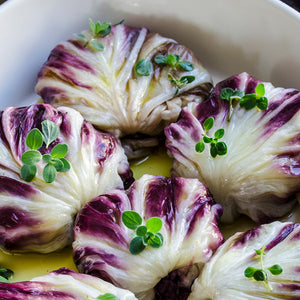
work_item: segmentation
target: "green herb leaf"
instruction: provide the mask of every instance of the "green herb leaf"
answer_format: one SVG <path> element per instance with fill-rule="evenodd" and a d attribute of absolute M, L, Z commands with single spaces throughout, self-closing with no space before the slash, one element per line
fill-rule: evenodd
<path fill-rule="evenodd" d="M 229 101 L 231 97 L 234 93 L 234 90 L 231 88 L 225 88 L 221 90 L 220 97 L 222 99 L 227 100 Z"/>
<path fill-rule="evenodd" d="M 36 150 L 42 146 L 43 140 L 42 134 L 39 129 L 35 128 L 28 133 L 28 134 L 26 138 L 26 144 L 30 149 L 35 150 Z"/>
<path fill-rule="evenodd" d="M 10 281 L 4 277 L 2 276 L 0 276 L 0 283 L 10 283 Z"/>
<path fill-rule="evenodd" d="M 259 269 L 255 271 L 253 275 L 253 278 L 257 281 L 265 281 L 267 279 L 265 271 Z"/>
<path fill-rule="evenodd" d="M 44 168 L 43 173 L 43 177 L 45 182 L 48 183 L 52 183 L 55 179 L 57 175 L 57 172 L 55 166 L 50 163 L 48 163 Z"/>
<path fill-rule="evenodd" d="M 151 73 L 152 69 L 152 65 L 150 61 L 145 59 L 141 59 L 137 64 L 136 67 L 136 71 L 138 75 L 143 76 L 147 76 Z"/>
<path fill-rule="evenodd" d="M 226 131 L 222 128 L 220 129 L 218 129 L 214 134 L 214 138 L 218 140 L 219 139 L 220 139 L 224 136 L 225 132 Z"/>
<path fill-rule="evenodd" d="M 64 158 L 60 158 L 59 160 L 63 163 L 63 167 L 60 169 L 56 171 L 60 172 L 65 172 L 69 171 L 71 167 L 69 162 Z"/>
<path fill-rule="evenodd" d="M 258 269 L 253 267 L 249 267 L 245 269 L 244 273 L 245 277 L 250 278 L 252 278 L 254 274 Z"/>
<path fill-rule="evenodd" d="M 243 96 L 240 101 L 240 106 L 246 109 L 246 110 L 250 110 L 254 108 L 255 106 L 256 108 L 256 95 L 254 94 L 247 94 Z"/>
<path fill-rule="evenodd" d="M 163 243 L 162 238 L 161 240 L 161 235 L 155 233 L 149 232 L 148 233 L 148 242 L 147 240 L 148 245 L 149 245 L 154 248 L 159 248 Z"/>
<path fill-rule="evenodd" d="M 202 139 L 200 142 L 196 143 L 195 148 L 196 152 L 201 153 L 203 152 L 205 148 L 205 145 Z"/>
<path fill-rule="evenodd" d="M 204 137 L 203 135 L 203 139 L 204 143 L 211 143 L 213 140 L 213 138 L 209 137 L 205 135 Z"/>
<path fill-rule="evenodd" d="M 245 95 L 243 91 L 239 90 L 235 90 L 230 98 L 233 99 L 239 99 Z"/>
<path fill-rule="evenodd" d="M 192 63 L 187 61 L 179 61 L 178 64 L 178 66 L 182 69 L 186 71 L 192 71 L 194 68 Z"/>
<path fill-rule="evenodd" d="M 73 34 L 76 39 L 86 42 L 87 40 L 87 39 L 84 35 L 79 33 L 80 34 L 76 33 L 74 34 Z"/>
<path fill-rule="evenodd" d="M 104 49 L 104 45 L 99 42 L 95 40 L 90 41 L 89 43 L 92 47 L 93 48 L 98 51 L 103 51 Z"/>
<path fill-rule="evenodd" d="M 25 152 L 24 152 L 21 157 L 22 162 L 26 165 L 33 165 L 40 161 L 42 158 L 42 156 L 40 152 L 36 150 L 29 150 Z"/>
<path fill-rule="evenodd" d="M 261 249 L 255 250 L 256 254 L 259 255 L 266 255 L 266 253 L 264 251 L 265 247 L 264 247 Z"/>
<path fill-rule="evenodd" d="M 219 155 L 223 155 L 227 154 L 227 146 L 225 142 L 217 142 L 216 144 L 217 154 Z"/>
<path fill-rule="evenodd" d="M 12 270 L 4 268 L 0 268 L 0 276 L 3 277 L 8 280 L 9 279 L 13 276 L 14 272 Z"/>
<path fill-rule="evenodd" d="M 51 143 L 52 142 L 58 138 L 59 132 L 60 131 L 58 125 L 53 122 L 49 120 L 45 120 L 41 123 L 42 125 L 42 133 L 43 139 L 46 145 L 46 148 L 49 148 L 48 147 Z"/>
<path fill-rule="evenodd" d="M 266 97 L 262 97 L 258 99 L 257 98 L 256 105 L 260 110 L 266 110 L 268 107 L 268 99 Z"/>
<path fill-rule="evenodd" d="M 162 226 L 162 220 L 160 218 L 156 217 L 151 217 L 153 218 L 148 219 L 146 223 L 147 230 L 152 232 L 155 233 L 159 232 L 161 230 Z"/>
<path fill-rule="evenodd" d="M 260 97 L 264 96 L 265 92 L 265 88 L 263 83 L 261 83 L 257 85 L 255 90 L 255 94 L 256 93 L 258 97 Z"/>
<path fill-rule="evenodd" d="M 51 152 L 52 159 L 53 158 L 62 158 L 67 154 L 68 150 L 68 146 L 65 144 L 58 144 L 54 146 Z"/>
<path fill-rule="evenodd" d="M 32 181 L 36 175 L 37 169 L 36 165 L 23 165 L 21 168 L 21 175 L 24 180 L 28 182 Z"/>
<path fill-rule="evenodd" d="M 214 118 L 212 117 L 207 118 L 204 122 L 203 125 L 203 127 L 205 132 L 209 131 L 213 126 L 214 124 Z"/>
<path fill-rule="evenodd" d="M 146 247 L 143 240 L 143 237 L 138 236 L 134 238 L 133 238 L 129 246 L 129 250 L 131 254 L 136 255 L 142 252 Z"/>
<path fill-rule="evenodd" d="M 102 37 L 108 35 L 111 31 L 111 24 L 107 23 L 104 23 L 100 25 L 97 29 L 97 35 Z"/>
<path fill-rule="evenodd" d="M 64 166 L 63 162 L 59 159 L 53 159 L 50 161 L 50 165 L 51 163 L 55 168 L 57 172 L 61 172 L 61 171 Z"/>
<path fill-rule="evenodd" d="M 166 56 L 161 55 L 157 55 L 156 57 L 155 55 L 154 61 L 156 64 L 161 65 L 166 65 L 168 64 L 168 60 Z"/>
<path fill-rule="evenodd" d="M 122 221 L 126 227 L 133 230 L 137 229 L 138 226 L 142 224 L 142 219 L 140 215 L 137 212 L 133 211 L 124 211 L 122 214 Z"/>
<path fill-rule="evenodd" d="M 106 293 L 106 294 L 101 295 L 94 299 L 97 300 L 119 300 L 121 299 L 116 296 L 110 293 Z"/>
<path fill-rule="evenodd" d="M 139 226 L 136 231 L 137 236 L 145 236 L 147 232 L 147 227 L 145 226 Z"/>
<path fill-rule="evenodd" d="M 45 163 L 49 163 L 50 162 L 52 158 L 50 154 L 44 154 L 42 157 L 42 158 Z"/>
<path fill-rule="evenodd" d="M 172 67 L 175 67 L 176 64 L 180 58 L 178 55 L 168 54 L 167 57 L 167 64 Z"/>
<path fill-rule="evenodd" d="M 182 76 L 179 81 L 181 81 L 179 82 L 183 85 L 186 85 L 194 81 L 195 80 L 195 76 L 189 75 L 185 76 Z"/>
<path fill-rule="evenodd" d="M 210 149 L 210 153 L 213 158 L 214 158 L 218 155 L 218 151 L 215 143 L 211 143 L 210 146 L 211 144 Z"/>
<path fill-rule="evenodd" d="M 273 275 L 277 275 L 281 274 L 283 270 L 280 265 L 276 264 L 272 266 L 268 268 L 267 268 Z"/>

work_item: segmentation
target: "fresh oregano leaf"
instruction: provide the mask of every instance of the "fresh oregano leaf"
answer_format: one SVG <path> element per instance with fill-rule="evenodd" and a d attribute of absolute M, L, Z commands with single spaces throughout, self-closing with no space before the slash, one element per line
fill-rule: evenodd
<path fill-rule="evenodd" d="M 214 118 L 212 117 L 207 118 L 204 122 L 203 125 L 203 127 L 205 132 L 209 131 L 213 126 L 214 124 Z"/>
<path fill-rule="evenodd" d="M 161 65 L 166 65 L 168 64 L 168 60 L 166 56 L 162 55 L 157 55 L 156 57 L 155 55 L 154 61 L 156 64 Z"/>
<path fill-rule="evenodd" d="M 0 268 L 0 276 L 3 277 L 8 280 L 8 279 L 12 277 L 14 273 L 12 270 L 4 268 Z"/>
<path fill-rule="evenodd" d="M 189 75 L 185 75 L 187 76 L 182 76 L 179 81 L 180 81 L 181 84 L 186 85 L 194 81 L 195 80 L 195 76 Z"/>
<path fill-rule="evenodd" d="M 143 237 L 138 236 L 134 238 L 133 238 L 129 246 L 129 250 L 131 254 L 136 255 L 142 252 L 146 247 L 143 241 Z"/>
<path fill-rule="evenodd" d="M 55 179 L 57 175 L 57 172 L 55 166 L 50 163 L 49 163 L 44 167 L 43 174 L 43 178 L 46 183 L 52 183 Z"/>
<path fill-rule="evenodd" d="M 203 135 L 203 139 L 204 143 L 211 143 L 213 140 L 213 138 L 209 137 L 205 135 L 204 137 Z"/>
<path fill-rule="evenodd" d="M 234 92 L 235 91 L 231 88 L 225 88 L 221 90 L 220 97 L 222 99 L 227 100 L 229 101 Z"/>
<path fill-rule="evenodd" d="M 247 109 L 245 110 L 250 110 L 254 108 L 255 106 L 256 108 L 256 95 L 254 94 L 247 94 L 243 96 L 240 101 L 240 105 L 241 107 Z"/>
<path fill-rule="evenodd" d="M 60 169 L 56 171 L 60 172 L 65 172 L 69 171 L 71 167 L 69 162 L 64 158 L 60 158 L 59 160 L 63 163 L 63 167 Z"/>
<path fill-rule="evenodd" d="M 253 267 L 247 267 L 244 272 L 245 277 L 250 278 L 252 278 L 254 274 L 258 269 Z"/>
<path fill-rule="evenodd" d="M 136 230 L 137 237 L 138 236 L 144 236 L 147 232 L 147 227 L 145 226 L 139 226 Z"/>
<path fill-rule="evenodd" d="M 220 139 L 224 136 L 225 132 L 226 131 L 222 128 L 220 129 L 218 129 L 214 134 L 214 138 L 216 139 Z"/>
<path fill-rule="evenodd" d="M 142 219 L 140 215 L 136 212 L 134 211 L 124 211 L 122 214 L 122 221 L 126 227 L 127 227 L 130 229 L 135 230 L 138 226 L 142 224 Z"/>
<path fill-rule="evenodd" d="M 48 163 L 52 160 L 52 156 L 49 154 L 44 154 L 42 157 L 43 161 L 46 163 Z"/>
<path fill-rule="evenodd" d="M 265 92 L 265 88 L 263 83 L 261 83 L 257 85 L 255 89 L 255 93 L 256 93 L 258 97 L 260 97 L 264 96 Z"/>
<path fill-rule="evenodd" d="M 262 97 L 258 99 L 257 98 L 256 105 L 260 110 L 266 110 L 268 107 L 268 99 L 266 97 Z"/>
<path fill-rule="evenodd" d="M 268 268 L 267 268 L 273 275 L 277 275 L 281 274 L 283 270 L 280 265 L 276 264 L 272 266 Z"/>
<path fill-rule="evenodd" d="M 59 129 L 58 125 L 53 122 L 49 120 L 45 120 L 41 123 L 42 125 L 42 133 L 43 139 L 46 145 L 46 148 L 55 140 L 58 138 L 59 133 L 60 129 Z"/>
<path fill-rule="evenodd" d="M 148 232 L 148 242 L 147 240 L 148 245 L 149 245 L 154 248 L 158 248 L 162 245 L 162 241 L 160 235 L 150 232 Z"/>
<path fill-rule="evenodd" d="M 215 146 L 217 150 L 217 154 L 219 155 L 223 155 L 227 154 L 227 146 L 225 142 L 217 142 L 215 145 Z"/>
<path fill-rule="evenodd" d="M 141 59 L 137 64 L 136 67 L 136 71 L 138 75 L 143 76 L 147 76 L 151 73 L 152 69 L 152 65 L 150 61 L 145 59 Z"/>
<path fill-rule="evenodd" d="M 162 226 L 162 220 L 160 218 L 156 217 L 151 217 L 153 218 L 148 219 L 146 223 L 146 227 L 148 231 L 155 233 L 159 232 L 161 230 Z"/>
<path fill-rule="evenodd" d="M 40 152 L 36 150 L 29 150 L 25 152 L 24 152 L 21 157 L 22 162 L 26 165 L 33 165 L 40 161 L 42 158 L 42 156 Z"/>
<path fill-rule="evenodd" d="M 205 145 L 202 139 L 200 142 L 196 143 L 195 148 L 196 152 L 201 153 L 203 152 L 205 148 Z"/>
<path fill-rule="evenodd" d="M 10 283 L 10 281 L 4 277 L 2 276 L 0 276 L 0 283 Z"/>
<path fill-rule="evenodd" d="M 80 34 L 76 33 L 74 34 L 73 34 L 76 39 L 86 42 L 87 40 L 87 39 L 84 35 L 79 33 Z"/>
<path fill-rule="evenodd" d="M 36 174 L 37 170 L 37 169 L 36 165 L 23 165 L 20 170 L 22 178 L 26 181 L 28 182 L 32 181 Z"/>
<path fill-rule="evenodd" d="M 51 151 L 51 154 L 52 158 L 62 158 L 67 154 L 68 150 L 68 146 L 65 144 L 59 144 L 55 145 Z"/>
<path fill-rule="evenodd" d="M 94 299 L 97 300 L 120 300 L 120 298 L 110 293 L 105 293 L 107 294 L 100 295 L 96 298 Z"/>
<path fill-rule="evenodd" d="M 30 149 L 35 150 L 36 150 L 41 147 L 43 143 L 43 139 L 42 134 L 39 129 L 35 128 L 34 127 L 28 134 L 26 138 L 26 144 Z"/>
<path fill-rule="evenodd" d="M 217 144 L 211 143 L 210 146 L 210 153 L 213 158 L 214 158 L 218 155 L 218 151 L 216 145 Z"/>
<path fill-rule="evenodd" d="M 253 275 L 253 278 L 257 281 L 265 281 L 267 279 L 265 271 L 259 269 L 255 271 Z"/>
<path fill-rule="evenodd" d="M 178 64 L 178 66 L 182 69 L 186 71 L 192 71 L 194 68 L 192 63 L 187 61 L 179 61 Z"/>
<path fill-rule="evenodd" d="M 95 40 L 90 41 L 89 43 L 93 49 L 97 50 L 98 51 L 103 51 L 104 49 L 104 45 L 101 43 Z"/>

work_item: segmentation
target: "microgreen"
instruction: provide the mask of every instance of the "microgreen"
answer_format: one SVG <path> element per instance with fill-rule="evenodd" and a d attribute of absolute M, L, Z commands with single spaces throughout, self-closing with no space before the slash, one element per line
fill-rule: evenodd
<path fill-rule="evenodd" d="M 4 283 L 8 283 L 10 282 L 9 279 L 13 276 L 14 272 L 12 270 L 4 268 L 0 268 L 0 282 Z"/>
<path fill-rule="evenodd" d="M 106 293 L 102 295 L 97 296 L 99 297 L 94 298 L 88 297 L 88 300 L 120 300 L 120 298 L 110 293 Z"/>
<path fill-rule="evenodd" d="M 96 39 L 107 35 L 111 32 L 112 26 L 110 23 L 103 23 L 99 22 L 99 21 L 95 23 L 90 18 L 89 21 L 90 29 L 92 33 L 92 37 L 93 38 L 89 39 L 83 34 L 79 33 L 75 33 L 74 36 L 77 39 L 83 42 L 84 42 L 84 47 L 90 46 L 93 50 L 99 51 L 103 51 L 104 49 L 104 45 L 97 41 Z M 116 24 L 115 25 L 121 24 L 124 20 L 123 20 Z"/>
<path fill-rule="evenodd" d="M 154 62 L 159 65 L 168 66 L 169 66 L 173 69 L 175 69 L 179 68 L 185 71 L 192 71 L 194 68 L 192 63 L 188 61 L 181 61 L 179 55 L 169 54 L 166 56 L 162 55 L 158 55 L 154 58 Z"/>
<path fill-rule="evenodd" d="M 129 250 L 131 254 L 136 255 L 142 252 L 146 247 L 148 245 L 154 248 L 160 248 L 163 244 L 163 236 L 159 232 L 162 227 L 162 220 L 157 217 L 153 217 L 147 220 L 146 225 L 142 225 L 142 218 L 137 212 L 133 211 L 124 211 L 122 214 L 122 221 L 126 227 L 130 229 L 135 230 L 136 235 L 131 241 L 129 246 Z"/>
<path fill-rule="evenodd" d="M 283 270 L 280 265 L 276 264 L 270 267 L 266 268 L 264 267 L 263 262 L 263 256 L 265 256 L 266 255 L 265 250 L 266 246 L 264 246 L 260 249 L 255 251 L 260 260 L 260 268 L 248 267 L 245 269 L 244 273 L 245 277 L 249 278 L 253 278 L 256 281 L 264 282 L 268 289 L 272 290 L 271 289 L 270 284 L 269 286 L 267 271 L 268 271 L 273 275 L 277 275 L 281 274 Z"/>
<path fill-rule="evenodd" d="M 223 99 L 229 101 L 229 107 L 228 120 L 230 121 L 232 115 L 233 109 L 233 102 L 235 99 L 238 103 L 239 101 L 240 106 L 246 110 L 250 110 L 256 107 L 261 110 L 266 110 L 268 106 L 268 99 L 264 96 L 265 94 L 265 88 L 263 83 L 259 83 L 256 87 L 255 89 L 255 93 L 249 94 L 244 94 L 244 92 L 240 90 L 234 90 L 230 88 L 226 88 L 222 89 L 220 95 L 221 99 Z"/>
<path fill-rule="evenodd" d="M 146 59 L 142 59 L 137 63 L 136 68 L 136 73 L 141 76 L 147 76 L 151 73 L 152 69 L 152 65 L 150 61 Z"/>
<path fill-rule="evenodd" d="M 21 159 L 24 164 L 21 168 L 21 175 L 24 180 L 28 182 L 33 180 L 37 172 L 37 168 L 36 164 L 41 160 L 46 164 L 43 170 L 43 178 L 45 182 L 50 183 L 54 181 L 57 175 L 57 172 L 65 172 L 70 169 L 70 165 L 68 161 L 64 158 L 68 151 L 68 146 L 65 144 L 58 144 L 53 147 L 50 154 L 46 154 L 42 155 L 38 150 L 44 142 L 46 150 L 51 143 L 55 141 L 58 137 L 60 131 L 58 125 L 53 122 L 49 120 L 45 120 L 41 123 L 42 127 L 42 132 L 36 128 L 32 129 L 28 134 L 26 138 L 26 144 L 30 149 L 22 154 Z"/>
<path fill-rule="evenodd" d="M 213 117 L 209 117 L 204 121 L 203 126 L 204 132 L 203 137 L 195 146 L 195 150 L 200 153 L 204 151 L 205 147 L 205 144 L 210 144 L 210 155 L 214 158 L 218 155 L 225 155 L 227 152 L 227 146 L 225 142 L 219 141 L 224 135 L 226 131 L 222 128 L 221 128 L 216 131 L 215 132 L 213 137 L 208 136 L 207 133 L 213 127 L 214 123 L 214 119 Z"/>
<path fill-rule="evenodd" d="M 177 88 L 174 95 L 175 97 L 178 94 L 179 90 L 188 84 L 194 81 L 195 80 L 195 76 L 189 75 L 183 76 L 179 79 L 177 79 L 170 73 L 168 74 L 171 80 L 171 83 L 178 87 Z"/>

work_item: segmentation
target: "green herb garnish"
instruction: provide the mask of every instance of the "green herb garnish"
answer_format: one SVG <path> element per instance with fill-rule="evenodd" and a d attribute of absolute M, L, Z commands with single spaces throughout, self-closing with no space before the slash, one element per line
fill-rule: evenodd
<path fill-rule="evenodd" d="M 74 34 L 75 37 L 79 40 L 83 41 L 84 43 L 84 47 L 90 46 L 93 49 L 97 51 L 103 51 L 104 49 L 104 45 L 97 41 L 96 39 L 100 37 L 103 37 L 109 34 L 111 31 L 112 26 L 111 23 L 103 23 L 99 22 L 99 21 L 95 23 L 90 18 L 89 21 L 90 29 L 92 32 L 92 37 L 91 39 L 87 39 L 84 34 L 78 33 Z M 118 23 L 114 25 L 117 25 L 123 23 L 124 19 Z"/>
<path fill-rule="evenodd" d="M 181 61 L 179 55 L 169 54 L 167 56 L 161 55 L 159 55 L 154 58 L 154 62 L 159 65 L 165 65 L 169 66 L 173 69 L 175 69 L 179 68 L 185 71 L 192 71 L 194 68 L 192 63 L 188 61 Z"/>
<path fill-rule="evenodd" d="M 97 296 L 99 297 L 94 298 L 88 297 L 88 300 L 120 300 L 120 298 L 110 293 L 106 293 L 102 295 Z"/>
<path fill-rule="evenodd" d="M 281 274 L 283 270 L 282 269 L 280 265 L 276 264 L 270 267 L 266 268 L 264 268 L 263 261 L 263 256 L 266 255 L 265 251 L 266 246 L 264 246 L 260 249 L 255 251 L 260 260 L 260 268 L 248 267 L 245 269 L 244 273 L 245 277 L 249 278 L 253 278 L 256 281 L 264 282 L 268 289 L 272 290 L 271 289 L 270 284 L 269 286 L 267 271 L 268 271 L 273 275 L 277 275 Z"/>
<path fill-rule="evenodd" d="M 145 59 L 142 59 L 137 63 L 136 68 L 136 73 L 141 76 L 147 76 L 151 73 L 152 69 L 152 65 L 150 61 Z"/>
<path fill-rule="evenodd" d="M 211 137 L 207 135 L 207 131 L 208 131 L 213 127 L 214 123 L 214 119 L 213 117 L 209 117 L 204 121 L 203 126 L 204 132 L 203 137 L 195 146 L 195 150 L 200 153 L 204 151 L 205 147 L 205 143 L 210 144 L 210 153 L 213 158 L 214 158 L 218 155 L 225 155 L 227 152 L 227 146 L 225 142 L 221 142 L 217 140 L 221 139 L 224 136 L 225 132 L 224 128 L 219 129 L 214 133 L 214 137 Z"/>
<path fill-rule="evenodd" d="M 157 217 L 153 217 L 147 220 L 146 225 L 142 225 L 142 218 L 137 212 L 133 211 L 124 211 L 122 214 L 122 221 L 126 227 L 130 229 L 135 230 L 136 236 L 131 241 L 129 246 L 129 250 L 131 254 L 136 255 L 142 252 L 146 247 L 148 245 L 154 248 L 160 248 L 163 244 L 163 236 L 159 232 L 162 227 L 162 220 Z"/>
<path fill-rule="evenodd" d="M 12 270 L 4 268 L 0 268 L 0 282 L 4 283 L 8 283 L 10 282 L 9 279 L 13 276 L 14 272 Z"/>
<path fill-rule="evenodd" d="M 174 97 L 178 94 L 179 90 L 188 84 L 194 81 L 195 80 L 195 76 L 189 75 L 183 76 L 179 79 L 176 79 L 170 72 L 168 75 L 171 79 L 171 83 L 178 87 L 177 88 L 175 92 Z"/>
<path fill-rule="evenodd" d="M 233 109 L 233 102 L 234 100 L 238 101 L 241 107 L 247 110 L 250 110 L 256 107 L 261 110 L 266 110 L 268 106 L 268 99 L 264 96 L 265 94 L 265 88 L 263 83 L 261 83 L 256 86 L 255 93 L 249 94 L 244 94 L 244 92 L 240 90 L 234 90 L 230 88 L 226 88 L 222 89 L 220 95 L 221 99 L 223 99 L 229 101 L 229 107 L 228 120 L 230 120 L 232 115 Z"/>
<path fill-rule="evenodd" d="M 26 151 L 22 154 L 21 159 L 24 164 L 21 168 L 21 175 L 24 180 L 28 182 L 33 180 L 37 172 L 37 168 L 36 164 L 42 159 L 46 164 L 43 170 L 43 177 L 46 183 L 50 183 L 54 181 L 58 172 L 65 172 L 70 170 L 70 165 L 68 161 L 64 158 L 68 151 L 68 146 L 65 144 L 58 144 L 53 147 L 50 154 L 45 154 L 43 155 L 37 150 L 45 143 L 47 149 L 51 143 L 55 141 L 58 137 L 60 131 L 58 125 L 53 122 L 49 120 L 45 120 L 41 123 L 42 127 L 42 132 L 36 128 L 32 129 L 28 134 L 26 138 L 26 144 L 31 150 Z"/>

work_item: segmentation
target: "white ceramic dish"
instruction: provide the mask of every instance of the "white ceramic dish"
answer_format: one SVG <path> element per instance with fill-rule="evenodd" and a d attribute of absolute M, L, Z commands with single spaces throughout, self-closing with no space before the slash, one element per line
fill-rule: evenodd
<path fill-rule="evenodd" d="M 245 71 L 264 81 L 270 81 L 277 86 L 300 88 L 300 14 L 278 0 L 178 0 L 46 0 L 9 0 L 0 6 L 0 109 L 10 106 L 20 106 L 37 101 L 39 97 L 34 94 L 35 81 L 38 72 L 53 47 L 59 42 L 88 27 L 88 18 L 115 23 L 125 18 L 125 25 L 144 26 L 163 35 L 173 38 L 192 49 L 204 65 L 213 75 L 215 82 L 236 73 Z M 29 279 L 28 269 L 33 268 L 31 262 L 36 261 L 35 270 L 29 273 L 35 276 L 51 271 L 44 260 L 56 260 L 60 255 L 60 262 L 54 266 L 72 266 L 69 252 L 48 257 L 34 256 L 27 259 L 17 258 L 15 264 L 23 263 L 24 275 L 16 276 L 15 281 Z M 38 269 L 43 263 L 43 270 Z"/>
<path fill-rule="evenodd" d="M 37 99 L 33 92 L 37 73 L 53 47 L 59 42 L 88 27 L 87 19 L 116 22 L 124 18 L 127 25 L 140 26 L 145 26 L 164 35 L 174 38 L 192 49 L 198 56 L 206 68 L 213 74 L 216 81 L 232 74 L 245 71 L 265 81 L 270 81 L 279 86 L 300 88 L 300 14 L 278 0 L 213 0 L 90 0 L 49 0 L 45 1 L 35 0 L 9 0 L 0 6 L 0 109 L 9 106 L 16 106 L 31 102 Z"/>

